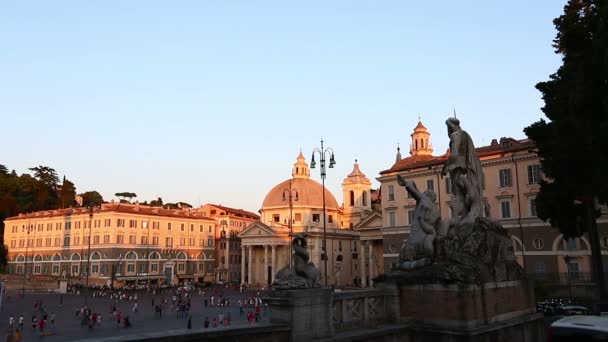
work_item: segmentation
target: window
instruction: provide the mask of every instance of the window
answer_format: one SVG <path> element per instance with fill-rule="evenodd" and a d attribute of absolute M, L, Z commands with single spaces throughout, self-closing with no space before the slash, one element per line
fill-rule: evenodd
<path fill-rule="evenodd" d="M 74 237 L 73 241 L 73 245 L 75 246 L 79 245 L 79 237 L 77 236 L 75 237 Z"/>
<path fill-rule="evenodd" d="M 21 248 L 25 247 L 25 241 L 26 240 L 22 239 L 20 240 L 19 241 L 19 247 Z M 58 245 L 57 243 L 56 245 Z"/>
<path fill-rule="evenodd" d="M 153 245 L 158 245 L 159 243 L 159 238 L 158 236 L 154 236 L 152 242 Z"/>
<path fill-rule="evenodd" d="M 99 244 L 99 235 L 94 235 L 93 239 L 93 243 L 95 244 Z"/>
<path fill-rule="evenodd" d="M 501 206 L 501 212 L 502 218 L 511 218 L 511 201 L 509 200 L 505 200 L 500 202 Z"/>
<path fill-rule="evenodd" d="M 52 239 L 50 238 L 46 238 L 45 245 L 46 246 L 51 246 L 51 243 Z"/>
<path fill-rule="evenodd" d="M 280 222 L 280 215 L 278 214 L 273 214 L 273 222 L 277 223 Z"/>
<path fill-rule="evenodd" d="M 192 223 L 190 226 L 190 231 L 193 232 L 194 232 L 194 226 Z"/>
<path fill-rule="evenodd" d="M 185 265 L 182 263 L 181 262 L 178 266 L 178 270 L 180 271 L 184 271 L 185 269 Z"/>
<path fill-rule="evenodd" d="M 147 245 L 148 243 L 147 236 L 141 236 L 141 244 L 143 245 Z"/>
<path fill-rule="evenodd" d="M 167 228 L 169 230 L 173 229 L 172 228 L 172 225 L 169 221 Z"/>
<path fill-rule="evenodd" d="M 452 193 L 452 184 L 451 179 L 450 177 L 446 177 L 445 180 L 445 185 L 447 195 Z"/>
<path fill-rule="evenodd" d="M 415 211 L 414 209 L 410 209 L 407 211 L 408 217 L 408 223 L 409 225 L 413 224 L 414 220 L 414 215 Z"/>
<path fill-rule="evenodd" d="M 535 265 L 535 273 L 545 273 L 546 271 L 546 267 L 544 262 L 536 262 Z"/>
<path fill-rule="evenodd" d="M 203 225 L 199 225 L 199 232 L 202 233 L 203 233 Z"/>
<path fill-rule="evenodd" d="M 512 185 L 511 169 L 500 169 L 499 172 L 499 177 L 500 187 L 511 187 Z"/>
<path fill-rule="evenodd" d="M 89 242 L 90 238 L 89 236 L 84 236 L 83 239 L 83 243 L 88 245 L 90 241 Z"/>
<path fill-rule="evenodd" d="M 190 238 L 189 241 L 189 245 L 191 246 L 195 246 L 195 238 Z"/>
<path fill-rule="evenodd" d="M 16 240 L 12 240 L 10 246 L 12 247 L 10 248 L 15 248 L 16 246 Z"/>
<path fill-rule="evenodd" d="M 158 264 L 156 263 L 152 263 L 151 266 L 151 272 L 157 272 L 158 270 Z"/>
<path fill-rule="evenodd" d="M 78 265 L 72 265 L 72 275 L 77 275 L 78 273 Z"/>
<path fill-rule="evenodd" d="M 396 224 L 395 212 L 394 211 L 390 211 L 388 212 L 389 216 L 389 227 L 394 227 Z"/>
<path fill-rule="evenodd" d="M 165 246 L 171 248 L 173 247 L 173 241 L 172 237 L 166 237 L 166 242 Z"/>
<path fill-rule="evenodd" d="M 537 238 L 533 240 L 533 247 L 536 249 L 542 249 L 544 245 L 544 241 L 542 239 L 538 238 Z"/>
<path fill-rule="evenodd" d="M 608 249 L 608 236 L 602 236 L 600 240 L 602 248 L 607 249 Z"/>
<path fill-rule="evenodd" d="M 349 191 L 349 198 L 350 206 L 354 206 L 355 204 L 355 198 L 354 191 Z"/>
<path fill-rule="evenodd" d="M 140 267 L 139 272 L 141 273 L 145 273 L 147 272 L 146 268 L 146 264 L 144 263 L 140 263 Z"/>
<path fill-rule="evenodd" d="M 92 265 L 92 273 L 99 273 L 99 265 Z"/>
<path fill-rule="evenodd" d="M 209 247 L 213 247 L 214 245 L 214 240 L 213 238 L 209 238 L 208 241 L 208 245 Z"/>
<path fill-rule="evenodd" d="M 201 247 L 204 247 L 205 240 L 204 238 L 200 238 L 199 242 Z"/>
<path fill-rule="evenodd" d="M 538 184 L 540 181 L 540 164 L 533 164 L 527 166 L 528 176 L 528 184 Z"/>
<path fill-rule="evenodd" d="M 293 219 L 297 222 L 303 221 L 302 220 L 302 214 L 300 213 L 295 213 L 295 218 Z"/>
<path fill-rule="evenodd" d="M 108 235 L 104 235 L 104 240 L 103 238 L 104 244 L 106 244 L 110 243 L 110 235 L 106 234 Z"/>
<path fill-rule="evenodd" d="M 367 206 L 367 193 L 368 192 L 364 191 L 362 193 L 362 206 Z"/>
<path fill-rule="evenodd" d="M 120 244 L 124 242 L 124 236 L 122 235 L 117 235 L 116 243 Z"/>
<path fill-rule="evenodd" d="M 333 217 L 334 216 L 330 215 L 328 217 L 328 223 L 333 223 Z"/>
<path fill-rule="evenodd" d="M 56 230 L 61 230 L 62 228 L 62 223 L 56 223 Z"/>
<path fill-rule="evenodd" d="M 71 222 L 66 222 L 65 225 L 65 230 L 71 230 Z M 78 223 L 80 222 L 75 222 Z"/>
<path fill-rule="evenodd" d="M 212 225 L 209 225 L 208 228 L 208 232 L 211 233 L 212 231 Z"/>
<path fill-rule="evenodd" d="M 61 238 L 55 238 L 54 244 L 56 245 L 54 246 L 60 246 L 61 242 Z"/>
<path fill-rule="evenodd" d="M 389 252 L 393 253 L 396 252 L 396 244 L 394 243 L 390 243 L 389 248 Z"/>
<path fill-rule="evenodd" d="M 80 221 L 76 221 L 75 223 L 75 227 L 73 228 L 77 229 L 80 229 L 81 227 L 81 223 Z"/>
<path fill-rule="evenodd" d="M 127 266 L 127 272 L 135 272 L 135 264 L 131 263 L 130 262 Z"/>
<path fill-rule="evenodd" d="M 427 190 L 433 190 L 434 192 L 434 182 L 431 178 L 430 180 L 427 180 Z"/>
<path fill-rule="evenodd" d="M 136 244 L 136 236 L 134 235 L 130 235 L 129 238 L 129 244 Z"/>
<path fill-rule="evenodd" d="M 577 239 L 575 238 L 568 238 L 565 243 L 566 244 L 565 248 L 567 249 L 565 250 L 573 251 L 577 249 Z"/>
<path fill-rule="evenodd" d="M 530 216 L 537 216 L 536 199 L 534 198 L 530 198 L 529 201 L 529 210 Z"/>
<path fill-rule="evenodd" d="M 184 237 L 180 238 L 180 246 L 185 246 L 186 244 L 186 238 L 182 238 Z"/>
<path fill-rule="evenodd" d="M 155 229 L 159 229 L 160 223 L 156 221 L 155 220 L 152 224 L 152 228 Z"/>
<path fill-rule="evenodd" d="M 320 221 L 320 214 L 315 214 L 311 215 L 313 216 L 313 222 L 319 223 Z"/>
<path fill-rule="evenodd" d="M 185 224 L 183 223 L 181 223 L 180 227 L 181 231 L 185 231 Z"/>
<path fill-rule="evenodd" d="M 129 228 L 137 228 L 137 220 L 129 220 Z"/>
<path fill-rule="evenodd" d="M 388 188 L 388 200 L 390 201 L 394 201 L 395 199 L 394 187 L 393 185 L 389 185 Z"/>
<path fill-rule="evenodd" d="M 117 227 L 124 227 L 125 225 L 125 220 L 123 219 L 117 219 Z"/>
<path fill-rule="evenodd" d="M 41 239 L 37 239 L 36 242 L 36 247 L 42 247 L 42 239 L 40 238 Z"/>

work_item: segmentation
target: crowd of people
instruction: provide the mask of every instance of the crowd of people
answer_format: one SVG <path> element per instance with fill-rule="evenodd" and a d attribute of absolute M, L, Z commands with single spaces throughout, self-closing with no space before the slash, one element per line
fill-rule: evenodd
<path fill-rule="evenodd" d="M 236 319 L 242 324 L 254 324 L 262 319 L 268 308 L 262 301 L 263 292 L 255 291 L 248 291 L 240 287 L 219 286 L 197 287 L 190 285 L 136 288 L 112 288 L 101 286 L 92 286 L 85 291 L 83 286 L 72 284 L 68 288 L 68 296 L 89 296 L 88 305 L 84 305 L 74 308 L 74 316 L 83 330 L 94 331 L 103 327 L 102 321 L 116 322 L 115 327 L 127 329 L 133 327 L 134 322 L 131 317 L 136 318 L 144 310 L 153 314 L 153 319 L 162 320 L 166 319 L 167 315 L 162 313 L 174 314 L 176 318 L 186 323 L 186 328 L 191 329 L 193 324 L 197 327 L 211 328 L 226 327 L 234 324 L 231 309 L 236 310 L 236 304 L 239 308 L 239 315 Z M 48 304 L 41 299 L 35 299 L 31 333 L 36 333 L 40 335 L 50 335 L 56 333 L 56 314 L 47 310 Z M 24 325 L 25 315 L 21 314 L 18 318 L 10 314 L 9 323 L 10 341 L 19 341 L 22 337 L 25 329 Z M 103 303 L 109 303 L 109 311 L 103 309 Z M 64 299 L 62 294 L 59 299 L 59 306 L 63 305 Z M 195 313 L 197 317 L 193 317 L 192 310 L 193 305 L 197 306 Z M 103 319 L 104 315 L 111 318 Z M 135 323 L 140 322 L 135 318 Z"/>

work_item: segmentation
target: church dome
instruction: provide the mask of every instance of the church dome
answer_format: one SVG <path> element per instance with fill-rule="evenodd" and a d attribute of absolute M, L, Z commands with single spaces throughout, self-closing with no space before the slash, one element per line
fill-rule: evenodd
<path fill-rule="evenodd" d="M 323 208 L 323 186 L 315 180 L 310 179 L 310 170 L 301 151 L 294 166 L 292 173 L 293 178 L 283 181 L 271 189 L 264 199 L 262 206 L 262 210 L 280 207 L 289 207 L 289 193 L 291 185 L 293 207 L 306 207 Z M 328 210 L 339 210 L 339 206 L 334 196 L 325 187 L 325 205 Z"/>

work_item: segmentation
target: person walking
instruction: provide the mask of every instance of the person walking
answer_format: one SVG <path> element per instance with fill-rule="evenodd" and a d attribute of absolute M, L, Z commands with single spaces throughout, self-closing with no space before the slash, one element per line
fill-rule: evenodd
<path fill-rule="evenodd" d="M 15 320 L 12 314 L 10 314 L 9 319 L 9 328 L 12 330 L 14 328 Z"/>
<path fill-rule="evenodd" d="M 55 312 L 51 313 L 50 320 L 51 324 L 51 328 L 54 328 L 55 326 L 55 313 L 53 313 Z"/>
<path fill-rule="evenodd" d="M 22 313 L 19 318 L 18 325 L 19 323 L 19 330 L 22 331 L 24 327 L 24 317 Z"/>
<path fill-rule="evenodd" d="M 121 320 L 122 316 L 120 311 L 118 311 L 116 317 L 117 323 L 117 327 L 120 327 Z"/>

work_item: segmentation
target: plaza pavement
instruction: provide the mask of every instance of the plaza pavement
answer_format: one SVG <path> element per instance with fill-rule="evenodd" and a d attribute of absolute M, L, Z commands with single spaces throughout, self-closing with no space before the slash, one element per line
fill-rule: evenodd
<path fill-rule="evenodd" d="M 9 316 L 12 313 L 17 326 L 20 314 L 24 314 L 24 332 L 22 341 L 33 341 L 60 342 L 135 334 L 183 329 L 187 329 L 187 318 L 177 318 L 175 309 L 170 313 L 170 307 L 172 292 L 168 288 L 163 292 L 154 296 L 138 290 L 138 313 L 131 312 L 135 301 L 117 301 L 117 307 L 122 313 L 123 318 L 128 315 L 132 323 L 132 328 L 117 327 L 116 319 L 109 311 L 114 300 L 107 298 L 98 298 L 88 297 L 88 305 L 92 311 L 102 315 L 102 326 L 89 331 L 87 326 L 82 326 L 81 321 L 75 314 L 76 309 L 84 305 L 85 296 L 83 291 L 80 295 L 74 294 L 26 294 L 22 299 L 20 295 L 5 295 L 0 314 L 0 335 L 1 341 L 7 341 Z M 221 313 L 231 312 L 231 327 L 242 327 L 249 325 L 246 315 L 249 310 L 255 310 L 250 306 L 244 306 L 244 315 L 240 317 L 238 299 L 250 298 L 264 294 L 254 289 L 242 292 L 230 289 L 207 287 L 204 296 L 199 295 L 197 291 L 193 291 L 189 294 L 191 298 L 191 307 L 189 313 L 192 317 L 192 329 L 202 329 L 205 317 L 209 317 L 210 322 Z M 41 300 L 48 314 L 55 313 L 55 328 L 50 328 L 50 318 L 44 331 L 52 331 L 54 335 L 46 336 L 41 336 L 39 329 L 33 331 L 31 323 L 32 314 L 40 312 L 34 306 L 35 300 Z M 230 307 L 204 307 L 204 299 L 220 293 L 230 298 Z M 164 298 L 168 299 L 168 303 L 163 310 L 161 319 L 155 319 L 152 298 L 158 303 Z M 259 324 L 268 323 L 268 314 L 262 314 Z M 229 329 L 230 327 L 222 327 L 212 328 L 210 323 L 210 329 Z"/>

